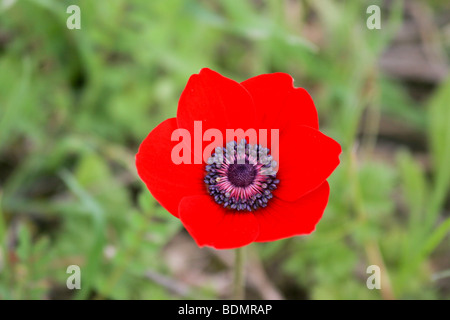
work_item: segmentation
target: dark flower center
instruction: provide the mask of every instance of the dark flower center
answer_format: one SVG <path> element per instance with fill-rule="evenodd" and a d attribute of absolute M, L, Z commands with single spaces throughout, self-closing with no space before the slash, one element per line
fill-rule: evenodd
<path fill-rule="evenodd" d="M 263 147 L 259 145 L 250 145 L 244 139 L 238 144 L 234 141 L 227 143 L 226 148 L 218 147 L 209 159 L 205 169 L 207 173 L 204 180 L 208 188 L 209 193 L 218 204 L 222 205 L 226 208 L 239 211 L 244 210 L 249 211 L 253 211 L 267 206 L 269 200 L 273 198 L 272 191 L 276 189 L 279 181 L 274 170 L 277 164 L 269 154 L 269 149 Z"/>
<path fill-rule="evenodd" d="M 253 183 L 255 177 L 257 173 L 255 166 L 251 164 L 230 164 L 228 170 L 228 179 L 232 185 L 239 187 L 246 187 Z"/>

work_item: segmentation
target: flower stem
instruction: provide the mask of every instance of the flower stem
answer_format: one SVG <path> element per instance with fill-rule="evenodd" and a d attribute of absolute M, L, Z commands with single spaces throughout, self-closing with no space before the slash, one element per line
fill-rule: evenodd
<path fill-rule="evenodd" d="M 245 287 L 245 281 L 244 277 L 245 273 L 245 266 L 244 268 L 245 260 L 244 254 L 245 252 L 245 247 L 234 249 L 235 253 L 235 258 L 233 274 L 233 299 L 240 300 L 244 299 Z"/>

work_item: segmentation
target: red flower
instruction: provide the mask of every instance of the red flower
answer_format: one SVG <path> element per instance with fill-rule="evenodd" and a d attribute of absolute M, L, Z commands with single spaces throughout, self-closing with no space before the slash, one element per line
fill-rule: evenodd
<path fill-rule="evenodd" d="M 209 69 L 202 69 L 199 73 L 191 76 L 179 100 L 177 117 L 168 119 L 157 126 L 142 143 L 136 156 L 136 164 L 139 175 L 157 201 L 173 215 L 178 217 L 199 246 L 210 246 L 220 249 L 236 248 L 255 242 L 271 241 L 293 236 L 311 233 L 321 218 L 329 198 L 329 186 L 326 180 L 339 163 L 340 145 L 319 131 L 317 112 L 310 96 L 304 88 L 293 88 L 293 78 L 284 73 L 263 74 L 239 83 L 225 77 Z M 265 161 L 273 157 L 259 157 L 259 152 L 270 145 L 270 141 L 257 145 L 247 141 L 213 141 L 211 154 L 228 158 L 221 164 L 212 162 L 213 158 L 198 164 L 198 151 L 203 151 L 210 142 L 204 142 L 192 148 L 197 160 L 190 164 L 174 164 L 172 151 L 181 143 L 171 136 L 178 127 L 180 133 L 189 133 L 193 136 L 205 133 L 208 129 L 217 128 L 225 137 L 226 129 L 279 129 L 279 153 L 273 156 L 279 163 Z M 194 121 L 201 121 L 201 133 L 195 125 Z M 241 165 L 238 161 L 240 150 L 246 153 L 241 153 Z M 183 159 L 190 158 L 190 154 L 183 154 Z M 186 146 L 192 144 L 182 139 Z"/>

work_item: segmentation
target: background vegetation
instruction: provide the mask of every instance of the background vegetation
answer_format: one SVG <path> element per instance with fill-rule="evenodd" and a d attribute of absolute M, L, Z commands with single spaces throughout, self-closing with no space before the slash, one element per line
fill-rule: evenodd
<path fill-rule="evenodd" d="M 205 66 L 240 81 L 257 74 L 280 71 L 293 74 L 296 86 L 304 87 L 312 94 L 319 112 L 321 129 L 342 144 L 341 164 L 330 179 L 332 194 L 324 216 L 314 235 L 249 246 L 247 296 L 256 299 L 450 299 L 450 198 L 450 79 L 447 72 L 450 49 L 450 6 L 448 1 L 414 1 L 250 0 L 246 1 L 142 0 L 69 0 L 1 0 L 0 5 L 0 299 L 119 299 L 226 298 L 230 289 L 230 252 L 197 248 L 180 223 L 157 204 L 137 176 L 133 161 L 140 142 L 159 122 L 176 114 L 178 98 L 189 76 Z M 382 30 L 368 30 L 366 8 L 373 3 L 382 6 Z M 82 290 L 66 289 L 67 267 L 74 263 L 82 269 Z M 368 290 L 366 268 L 374 263 L 382 268 L 382 290 Z M 81 7 L 81 30 L 66 29 L 67 6 L 74 3 Z"/>

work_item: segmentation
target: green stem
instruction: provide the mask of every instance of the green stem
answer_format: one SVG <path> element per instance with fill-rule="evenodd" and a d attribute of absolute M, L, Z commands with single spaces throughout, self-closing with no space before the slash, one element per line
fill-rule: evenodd
<path fill-rule="evenodd" d="M 233 274 L 233 299 L 240 300 L 244 299 L 245 287 L 244 272 L 245 270 L 244 265 L 245 261 L 244 253 L 245 249 L 246 248 L 243 247 L 235 249 L 235 258 Z"/>

